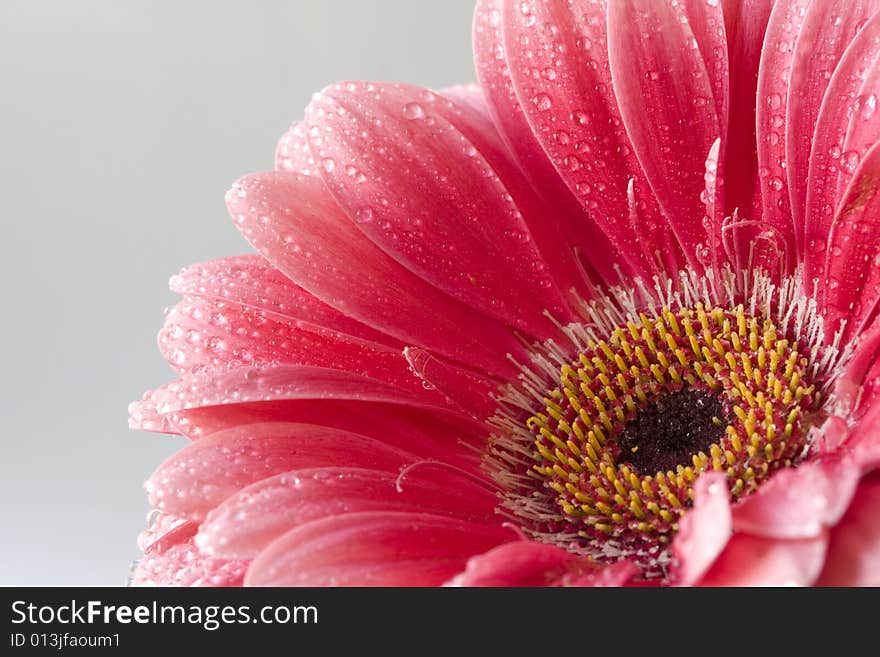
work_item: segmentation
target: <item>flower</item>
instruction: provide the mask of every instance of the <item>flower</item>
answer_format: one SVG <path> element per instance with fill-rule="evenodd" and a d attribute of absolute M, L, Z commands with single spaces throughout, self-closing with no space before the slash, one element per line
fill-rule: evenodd
<path fill-rule="evenodd" d="M 880 187 L 880 3 L 869 0 L 750 0 L 746 2 L 623 0 L 480 0 L 475 13 L 474 46 L 479 84 L 434 91 L 400 84 L 351 82 L 332 85 L 318 94 L 277 146 L 275 170 L 243 177 L 226 196 L 232 219 L 260 254 L 223 259 L 184 269 L 170 284 L 184 299 L 169 314 L 158 345 L 180 377 L 131 406 L 132 426 L 187 436 L 192 442 L 161 465 L 145 486 L 156 509 L 132 582 L 189 585 L 611 585 L 880 584 Z"/>

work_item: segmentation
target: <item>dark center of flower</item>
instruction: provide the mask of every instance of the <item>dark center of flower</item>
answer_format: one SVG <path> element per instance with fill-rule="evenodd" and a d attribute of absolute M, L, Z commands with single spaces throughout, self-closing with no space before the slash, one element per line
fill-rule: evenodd
<path fill-rule="evenodd" d="M 695 389 L 684 388 L 661 396 L 636 412 L 635 416 L 624 426 L 617 438 L 618 461 L 626 464 L 638 473 L 650 473 L 673 470 L 679 465 L 689 465 L 693 454 L 710 451 L 711 445 L 722 438 L 728 423 L 723 408 L 721 397 L 705 388 Z"/>
<path fill-rule="evenodd" d="M 531 467 L 559 511 L 556 531 L 588 542 L 597 539 L 633 549 L 667 542 L 677 529 L 677 520 L 692 502 L 693 484 L 702 471 L 725 472 L 734 499 L 752 492 L 778 468 L 797 462 L 807 450 L 808 414 L 819 406 L 819 395 L 807 379 L 809 360 L 798 351 L 798 345 L 779 334 L 772 320 L 747 314 L 742 305 L 734 310 L 696 305 L 693 309 L 669 310 L 617 327 L 605 340 L 590 342 L 574 363 L 560 367 L 558 387 L 547 392 L 544 410 L 528 418 L 527 425 L 534 437 Z"/>

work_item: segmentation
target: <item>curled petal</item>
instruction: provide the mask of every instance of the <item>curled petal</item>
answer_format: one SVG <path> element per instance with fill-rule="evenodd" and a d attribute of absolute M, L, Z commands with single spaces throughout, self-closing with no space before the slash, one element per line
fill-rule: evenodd
<path fill-rule="evenodd" d="M 873 474 L 865 479 L 859 486 L 847 512 L 831 532 L 825 565 L 817 583 L 820 586 L 880 586 L 880 476 Z"/>
<path fill-rule="evenodd" d="M 735 533 L 723 552 L 700 581 L 700 586 L 811 586 L 821 572 L 825 557 L 827 544 L 827 535 L 807 539 L 783 540 Z"/>
<path fill-rule="evenodd" d="M 606 567 L 594 563 L 560 548 L 531 541 L 516 541 L 501 545 L 485 553 L 472 557 L 467 563 L 465 570 L 447 582 L 446 586 L 475 587 L 515 587 L 586 586 L 621 586 L 636 574 L 636 568 L 627 562 L 621 561 Z"/>
<path fill-rule="evenodd" d="M 872 470 L 880 465 L 880 403 L 875 402 L 866 412 L 864 416 L 852 431 L 846 446 L 852 453 L 855 460 L 863 472 Z"/>
<path fill-rule="evenodd" d="M 851 459 L 831 456 L 812 461 L 796 468 L 787 468 L 780 471 L 763 484 L 757 491 L 745 498 L 733 508 L 733 526 L 735 530 L 758 536 L 793 539 L 820 536 L 829 527 L 834 525 L 847 509 L 858 482 L 859 469 Z"/>
<path fill-rule="evenodd" d="M 732 527 L 728 488 L 724 474 L 712 472 L 702 475 L 695 483 L 693 508 L 680 519 L 678 532 L 673 543 L 673 552 L 677 561 L 676 582 L 684 586 L 691 585 L 698 581 L 722 551 L 730 538 Z"/>

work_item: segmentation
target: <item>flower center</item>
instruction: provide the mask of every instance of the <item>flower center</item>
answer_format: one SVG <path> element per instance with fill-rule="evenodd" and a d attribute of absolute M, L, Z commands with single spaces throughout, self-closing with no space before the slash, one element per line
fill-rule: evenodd
<path fill-rule="evenodd" d="M 704 471 L 725 472 L 734 498 L 749 494 L 776 469 L 796 463 L 807 451 L 807 413 L 818 408 L 819 394 L 808 379 L 809 359 L 800 353 L 797 344 L 783 337 L 772 320 L 748 315 L 741 304 L 734 310 L 697 305 L 673 312 L 668 309 L 615 328 L 605 340 L 590 341 L 574 362 L 560 367 L 557 387 L 547 392 L 544 409 L 528 418 L 526 424 L 534 437 L 531 468 L 559 510 L 558 521 L 569 527 L 565 533 L 586 539 L 615 538 L 618 545 L 634 548 L 668 542 L 677 527 L 678 518 L 692 502 L 694 480 Z"/>
<path fill-rule="evenodd" d="M 728 420 L 724 413 L 721 397 L 707 389 L 683 388 L 663 395 L 648 405 L 638 410 L 633 418 L 627 422 L 617 437 L 617 443 L 620 453 L 618 460 L 626 464 L 636 472 L 645 473 L 674 470 L 679 464 L 689 464 L 694 454 L 711 451 L 711 446 L 723 437 Z"/>

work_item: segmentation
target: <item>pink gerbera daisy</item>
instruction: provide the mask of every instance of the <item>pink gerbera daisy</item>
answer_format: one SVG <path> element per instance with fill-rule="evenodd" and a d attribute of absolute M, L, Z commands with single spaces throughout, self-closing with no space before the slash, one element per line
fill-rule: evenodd
<path fill-rule="evenodd" d="M 145 486 L 157 511 L 141 540 L 144 556 L 133 573 L 133 583 L 224 585 L 607 585 L 880 584 L 880 185 L 880 0 L 480 0 L 474 18 L 474 48 L 479 84 L 434 91 L 400 84 L 344 82 L 320 91 L 277 146 L 275 170 L 246 176 L 226 196 L 234 222 L 259 253 L 185 268 L 170 284 L 184 299 L 167 316 L 158 344 L 180 377 L 132 404 L 132 426 L 190 437 L 191 443 L 161 465 Z"/>

